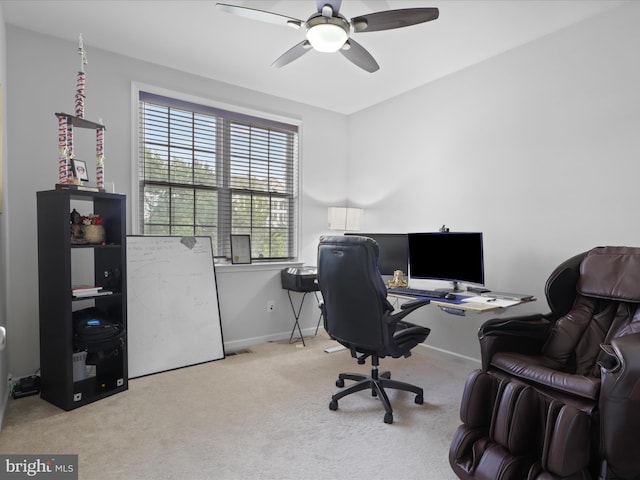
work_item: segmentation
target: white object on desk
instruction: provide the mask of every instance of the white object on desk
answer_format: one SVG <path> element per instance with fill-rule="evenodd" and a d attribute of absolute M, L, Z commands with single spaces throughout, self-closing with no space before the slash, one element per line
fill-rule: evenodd
<path fill-rule="evenodd" d="M 528 301 L 532 299 L 533 295 L 528 294 L 524 294 L 501 292 L 490 291 L 481 293 L 481 296 L 486 297 L 502 299 L 519 301 Z"/>
<path fill-rule="evenodd" d="M 512 306 L 521 303 L 520 301 L 503 299 L 495 298 L 491 298 L 483 296 L 476 296 L 472 297 L 469 297 L 462 299 L 462 302 L 467 303 L 472 303 L 485 304 L 494 307 L 504 308 Z"/>

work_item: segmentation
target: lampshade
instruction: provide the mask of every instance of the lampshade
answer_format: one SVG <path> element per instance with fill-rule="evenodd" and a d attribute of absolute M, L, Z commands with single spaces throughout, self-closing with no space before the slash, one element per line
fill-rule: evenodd
<path fill-rule="evenodd" d="M 320 52 L 330 53 L 338 51 L 344 45 L 348 38 L 349 34 L 349 23 L 344 19 L 340 17 L 332 17 L 318 16 L 311 19 L 307 22 L 307 30 L 306 35 L 307 39 L 313 48 Z"/>
<path fill-rule="evenodd" d="M 329 207 L 328 212 L 328 227 L 332 230 L 357 231 L 361 229 L 362 218 L 363 214 L 363 209 L 359 208 L 345 207 Z"/>

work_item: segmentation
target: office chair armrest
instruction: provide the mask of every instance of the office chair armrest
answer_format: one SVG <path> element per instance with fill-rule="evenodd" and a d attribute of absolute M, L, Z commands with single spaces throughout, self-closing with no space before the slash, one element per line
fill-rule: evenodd
<path fill-rule="evenodd" d="M 411 308 L 414 310 L 424 305 L 426 305 L 430 303 L 430 299 L 421 298 L 417 298 L 414 300 L 412 300 L 404 303 L 400 305 L 401 310 L 405 310 Z"/>
<path fill-rule="evenodd" d="M 395 326 L 401 321 L 408 315 L 419 308 L 430 303 L 429 299 L 420 298 L 404 303 L 400 306 L 401 311 L 394 313 L 389 312 L 385 315 L 387 324 Z"/>

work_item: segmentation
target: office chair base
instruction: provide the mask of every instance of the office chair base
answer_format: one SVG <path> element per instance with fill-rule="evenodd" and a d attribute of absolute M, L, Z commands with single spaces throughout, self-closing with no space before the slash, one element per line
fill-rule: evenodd
<path fill-rule="evenodd" d="M 379 397 L 385 409 L 384 423 L 393 424 L 393 411 L 387 394 L 385 389 L 390 389 L 401 390 L 411 392 L 416 394 L 415 403 L 419 405 L 423 404 L 423 389 L 417 386 L 403 382 L 390 379 L 390 372 L 386 371 L 378 375 L 378 370 L 374 368 L 371 376 L 354 373 L 340 373 L 335 385 L 341 388 L 332 397 L 329 408 L 334 411 L 338 409 L 338 400 L 346 396 L 359 391 L 370 389 L 372 396 Z M 357 382 L 344 388 L 344 380 L 352 380 Z"/>
<path fill-rule="evenodd" d="M 358 382 L 370 378 L 374 378 L 362 374 L 356 373 L 341 373 L 335 383 L 338 388 L 343 388 L 345 385 L 344 379 L 352 380 Z M 391 376 L 389 371 L 385 371 L 377 375 L 381 378 L 390 379 Z M 375 390 L 372 390 L 372 396 L 376 396 Z"/>

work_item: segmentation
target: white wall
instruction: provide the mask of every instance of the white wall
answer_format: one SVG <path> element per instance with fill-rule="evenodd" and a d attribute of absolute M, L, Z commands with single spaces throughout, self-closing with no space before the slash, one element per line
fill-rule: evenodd
<path fill-rule="evenodd" d="M 0 201 L 1 208 L 0 213 L 0 326 L 6 327 L 7 323 L 6 297 L 7 273 L 5 266 L 5 260 L 7 256 L 7 240 L 6 236 L 7 228 L 7 215 L 3 213 L 7 211 L 6 193 L 8 172 L 7 167 L 7 143 L 6 125 L 7 111 L 6 106 L 7 102 L 6 71 L 6 35 L 3 8 L 0 4 L 0 84 L 3 88 L 0 92 Z M 8 396 L 6 379 L 8 372 L 8 360 L 7 349 L 0 351 L 0 425 L 1 427 L 4 409 Z"/>
<path fill-rule="evenodd" d="M 509 311 L 508 315 L 531 310 L 547 312 L 543 291 L 545 280 L 556 265 L 577 253 L 602 244 L 640 246 L 640 226 L 637 209 L 640 204 L 640 64 L 638 60 L 640 3 L 632 3 L 494 58 L 356 114 L 350 118 L 349 193 L 352 203 L 365 207 L 364 231 L 435 231 L 444 224 L 457 231 L 484 231 L 486 278 L 490 289 L 534 293 L 539 302 Z M 477 328 L 486 316 L 456 317 L 423 308 L 421 321 L 432 328 L 430 344 L 478 358 Z"/>
<path fill-rule="evenodd" d="M 54 112 L 73 113 L 76 73 L 78 66 L 77 44 L 7 26 L 7 79 L 11 94 L 8 105 L 8 135 L 12 142 L 7 155 L 11 168 L 7 194 L 11 209 L 7 211 L 9 248 L 7 274 L 11 281 L 7 287 L 8 328 L 10 332 L 9 363 L 14 375 L 21 376 L 33 373 L 39 366 L 36 219 L 35 192 L 52 189 L 57 181 L 57 122 Z M 347 119 L 342 115 L 202 78 L 87 47 L 92 32 L 83 31 L 88 58 L 86 87 L 85 118 L 96 121 L 101 117 L 107 128 L 105 139 L 105 179 L 115 182 L 116 191 L 131 195 L 131 82 L 138 82 L 226 103 L 302 120 L 301 149 L 301 258 L 314 265 L 318 237 L 326 228 L 326 206 L 346 197 L 346 185 Z M 250 267 L 237 273 L 224 267 L 218 273 L 224 342 L 241 348 L 246 339 L 269 339 L 275 336 L 288 336 L 293 325 L 293 318 L 286 294 L 280 287 L 277 267 L 268 274 Z M 74 138 L 77 156 L 91 165 L 95 150 L 95 136 L 89 135 L 82 141 L 82 130 Z M 310 313 L 304 316 L 303 328 L 316 327 L 316 310 L 309 304 Z M 276 300 L 276 312 L 269 314 L 266 310 L 266 299 Z M 331 156 L 326 155 L 326 137 L 332 139 Z M 128 232 L 132 233 L 130 210 Z"/>

